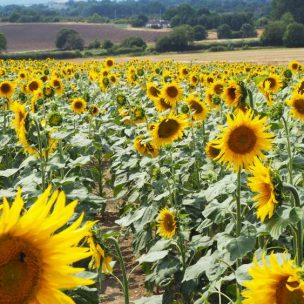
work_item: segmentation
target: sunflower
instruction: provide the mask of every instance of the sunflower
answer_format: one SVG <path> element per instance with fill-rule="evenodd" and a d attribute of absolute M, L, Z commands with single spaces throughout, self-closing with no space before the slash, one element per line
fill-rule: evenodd
<path fill-rule="evenodd" d="M 161 97 L 157 98 L 154 102 L 155 108 L 160 112 L 167 111 L 165 110 L 172 109 L 172 106 L 168 103 L 167 103 L 163 97 Z"/>
<path fill-rule="evenodd" d="M 245 298 L 242 303 L 245 304 L 297 304 L 304 303 L 304 284 L 300 274 L 301 269 L 295 266 L 295 264 L 293 260 L 288 259 L 284 253 L 282 261 L 279 256 L 272 253 L 269 257 L 269 263 L 263 255 L 261 266 L 258 262 L 256 257 L 254 257 L 254 262 L 248 272 L 253 279 L 242 284 L 247 288 L 242 292 L 242 296 Z"/>
<path fill-rule="evenodd" d="M 63 85 L 61 79 L 60 79 L 56 77 L 52 77 L 52 79 L 50 81 L 51 86 L 54 88 L 56 93 L 58 94 L 62 94 L 63 92 Z"/>
<path fill-rule="evenodd" d="M 18 137 L 20 134 L 20 133 L 25 132 L 25 128 L 26 120 L 28 113 L 26 110 L 26 108 L 25 104 L 17 103 L 19 102 L 14 102 L 11 106 L 11 110 L 13 111 L 15 115 L 12 122 L 12 126 L 16 129 L 15 130 Z"/>
<path fill-rule="evenodd" d="M 153 158 L 154 158 L 159 155 L 159 150 L 157 146 L 151 141 L 143 141 L 142 137 L 141 136 L 137 136 L 134 141 L 134 147 L 141 155 L 145 156 L 149 156 L 149 155 Z"/>
<path fill-rule="evenodd" d="M 304 93 L 304 78 L 302 79 L 301 80 L 297 85 L 296 88 L 296 92 L 299 94 L 303 95 Z"/>
<path fill-rule="evenodd" d="M 89 109 L 89 113 L 93 116 L 95 116 L 99 114 L 99 108 L 95 105 L 91 105 Z"/>
<path fill-rule="evenodd" d="M 218 137 L 216 148 L 220 149 L 220 153 L 216 160 L 225 165 L 227 165 L 227 168 L 232 166 L 235 171 L 237 171 L 243 168 L 247 169 L 249 165 L 253 164 L 256 157 L 263 157 L 264 155 L 262 151 L 269 151 L 272 147 L 272 140 L 274 136 L 272 133 L 268 133 L 267 130 L 270 126 L 266 126 L 266 117 L 260 119 L 259 116 L 255 117 L 253 116 L 253 112 L 249 110 L 246 112 L 240 111 L 235 115 L 227 115 L 227 122 L 228 126 L 226 128 L 222 128 L 222 132 Z"/>
<path fill-rule="evenodd" d="M 222 97 L 224 101 L 228 106 L 232 107 L 236 107 L 238 104 L 242 96 L 242 93 L 241 88 L 235 81 L 231 81 L 228 86 L 228 87 L 225 88 L 222 94 Z"/>
<path fill-rule="evenodd" d="M 8 99 L 13 95 L 15 87 L 15 83 L 11 81 L 4 81 L 0 83 L 0 97 L 6 98 Z"/>
<path fill-rule="evenodd" d="M 220 150 L 217 148 L 216 147 L 217 144 L 215 140 L 211 140 L 213 141 L 208 142 L 205 149 L 206 155 L 207 155 L 209 159 L 213 160 L 220 154 Z"/>
<path fill-rule="evenodd" d="M 272 176 L 271 170 L 263 165 L 260 161 L 256 161 L 253 166 L 249 167 L 249 170 L 253 176 L 248 178 L 248 185 L 251 191 L 258 193 L 253 199 L 256 201 L 257 214 L 257 218 L 263 222 L 267 216 L 270 219 L 273 215 L 275 207 L 278 203 L 277 198 L 275 187 Z"/>
<path fill-rule="evenodd" d="M 21 196 L 20 188 L 12 205 L 4 198 L 0 210 L 0 301 L 5 304 L 38 303 L 44 304 L 55 303 L 75 303 L 70 297 L 64 294 L 61 290 L 74 288 L 83 285 L 94 284 L 92 280 L 84 279 L 76 275 L 84 270 L 70 266 L 75 262 L 90 257 L 91 253 L 88 248 L 80 247 L 79 243 L 89 232 L 92 227 L 91 222 L 80 227 L 83 218 L 83 214 L 67 228 L 62 229 L 67 222 L 73 217 L 77 203 L 77 200 L 67 205 L 64 192 L 55 191 L 51 196 L 51 187 L 48 187 L 38 198 L 26 212 L 24 202 Z"/>
<path fill-rule="evenodd" d="M 42 84 L 41 80 L 36 79 L 29 81 L 29 82 L 27 86 L 29 91 L 33 93 L 39 91 L 41 89 L 42 85 Z"/>
<path fill-rule="evenodd" d="M 192 111 L 192 116 L 193 120 L 198 121 L 202 121 L 206 119 L 208 113 L 208 109 L 204 103 L 199 100 L 197 96 L 194 95 L 190 95 L 186 100 L 190 109 L 191 113 Z"/>
<path fill-rule="evenodd" d="M 172 114 L 171 114 L 167 117 L 161 118 L 159 122 L 155 125 L 155 127 L 151 132 L 153 139 L 157 146 L 161 146 L 163 145 L 170 144 L 183 136 L 183 133 L 184 129 L 188 126 L 187 121 L 181 116 L 176 116 Z"/>
<path fill-rule="evenodd" d="M 263 91 L 264 91 L 266 86 L 267 82 L 269 83 L 268 86 L 268 90 L 273 93 L 276 93 L 282 88 L 283 84 L 282 80 L 278 75 L 274 74 L 272 74 L 266 78 L 261 82 L 260 86 L 262 90 Z"/>
<path fill-rule="evenodd" d="M 170 82 L 172 83 L 166 83 L 162 89 L 161 92 L 161 97 L 163 97 L 167 103 L 168 103 L 172 106 L 175 106 L 178 101 L 182 98 L 183 92 L 182 88 L 180 87 L 178 83 L 174 82 Z"/>
<path fill-rule="evenodd" d="M 291 113 L 294 117 L 295 118 L 301 121 L 304 121 L 304 95 L 302 95 L 295 93 L 297 94 L 293 94 L 292 98 L 288 101 L 287 100 L 287 104 L 291 107 Z"/>
<path fill-rule="evenodd" d="M 295 60 L 293 61 L 291 61 L 288 65 L 289 69 L 293 72 L 297 72 L 297 71 L 301 70 L 302 66 L 301 63 Z"/>
<path fill-rule="evenodd" d="M 114 59 L 112 58 L 107 58 L 105 61 L 105 66 L 108 68 L 112 68 L 114 65 Z"/>
<path fill-rule="evenodd" d="M 78 113 L 83 113 L 85 111 L 86 107 L 86 101 L 82 98 L 77 98 L 73 99 L 73 100 L 71 104 L 71 108 L 73 112 Z"/>
<path fill-rule="evenodd" d="M 224 89 L 224 82 L 220 80 L 216 80 L 218 81 L 213 82 L 211 86 L 211 92 L 212 90 L 213 94 L 215 94 L 219 96 L 223 93 Z"/>
<path fill-rule="evenodd" d="M 148 97 L 152 100 L 156 100 L 159 99 L 160 91 L 156 86 L 156 85 L 150 82 L 148 84 L 147 82 L 146 89 L 146 93 Z"/>
<path fill-rule="evenodd" d="M 166 208 L 165 208 L 160 211 L 157 221 L 158 223 L 158 234 L 162 237 L 168 239 L 172 239 L 176 233 L 176 222 L 175 215 L 170 209 Z"/>

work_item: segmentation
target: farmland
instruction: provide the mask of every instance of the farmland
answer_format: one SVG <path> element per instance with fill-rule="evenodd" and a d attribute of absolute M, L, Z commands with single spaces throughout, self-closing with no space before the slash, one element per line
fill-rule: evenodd
<path fill-rule="evenodd" d="M 102 40 L 109 39 L 114 42 L 120 42 L 124 39 L 132 35 L 142 37 L 147 42 L 155 42 L 156 39 L 166 34 L 166 31 L 161 31 L 149 29 L 140 29 L 121 28 L 112 24 L 100 24 L 78 23 L 25 23 L 21 24 L 1 23 L 0 26 L 0 31 L 6 35 L 7 41 L 7 52 L 18 52 L 36 50 L 49 50 L 55 48 L 54 40 L 55 42 L 56 33 L 63 28 L 70 28 L 78 31 L 85 41 L 86 45 L 96 39 Z"/>

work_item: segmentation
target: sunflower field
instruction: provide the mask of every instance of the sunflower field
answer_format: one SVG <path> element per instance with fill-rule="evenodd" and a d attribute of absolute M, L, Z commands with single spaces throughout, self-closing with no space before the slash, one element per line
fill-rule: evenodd
<path fill-rule="evenodd" d="M 304 211 L 304 71 L 300 62 L 293 61 L 287 67 L 244 63 L 229 63 L 189 64 L 166 61 L 157 63 L 135 59 L 126 63 L 117 63 L 110 57 L 101 62 L 86 62 L 78 64 L 48 60 L 42 61 L 1 61 L 0 76 L 0 278 L 0 304 L 93 304 L 102 303 L 101 287 L 112 276 L 120 283 L 125 304 L 220 304 L 233 303 L 256 304 L 304 304 L 303 231 Z M 132 238 L 133 255 L 145 279 L 145 296 L 132 302 L 129 295 L 129 278 L 120 244 L 122 238 Z M 118 229 L 105 231 L 102 226 L 107 219 L 106 208 L 114 205 L 119 210 Z"/>

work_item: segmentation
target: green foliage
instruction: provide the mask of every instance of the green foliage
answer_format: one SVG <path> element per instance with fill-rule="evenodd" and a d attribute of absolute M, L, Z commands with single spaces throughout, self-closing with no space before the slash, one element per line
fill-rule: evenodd
<path fill-rule="evenodd" d="M 99 40 L 95 39 L 95 40 L 89 43 L 88 45 L 88 49 L 96 49 L 101 47 L 101 42 Z"/>
<path fill-rule="evenodd" d="M 193 27 L 194 34 L 193 37 L 194 35 L 194 40 L 202 40 L 206 39 L 208 34 L 205 27 L 201 25 L 197 25 Z"/>
<path fill-rule="evenodd" d="M 138 47 L 144 49 L 148 46 L 146 45 L 145 41 L 140 37 L 133 36 L 126 38 L 121 44 L 122 47 L 130 48 L 134 47 Z"/>
<path fill-rule="evenodd" d="M 303 1 L 295 0 L 273 0 L 272 3 L 272 14 L 274 19 L 279 19 L 286 13 L 290 13 L 293 17 L 295 21 L 300 23 L 304 23 L 304 17 L 303 13 L 304 7 L 304 3 Z"/>
<path fill-rule="evenodd" d="M 2 50 L 6 50 L 7 44 L 7 42 L 6 37 L 4 33 L 0 32 L 0 53 Z"/>
<path fill-rule="evenodd" d="M 299 23 L 293 23 L 289 24 L 284 34 L 283 41 L 284 45 L 288 47 L 300 47 L 304 46 L 304 25 Z"/>
<path fill-rule="evenodd" d="M 281 22 L 279 21 L 273 21 L 275 22 L 270 22 L 266 27 L 261 37 L 261 41 L 263 45 L 270 45 L 275 46 L 282 45 L 283 43 L 283 37 L 285 29 L 285 25 Z"/>
<path fill-rule="evenodd" d="M 83 40 L 78 32 L 72 29 L 62 29 L 57 33 L 56 37 L 55 44 L 58 49 L 65 50 L 71 50 L 75 49 L 78 50 L 82 50 L 84 47 L 84 40 Z"/>
<path fill-rule="evenodd" d="M 224 25 L 220 25 L 217 29 L 217 34 L 219 39 L 224 39 L 231 38 L 232 34 L 231 27 L 227 24 L 222 24 Z"/>
<path fill-rule="evenodd" d="M 102 48 L 107 50 L 112 48 L 114 45 L 114 43 L 110 40 L 104 40 L 102 44 Z"/>
<path fill-rule="evenodd" d="M 255 28 L 251 24 L 247 23 L 244 23 L 241 27 L 240 31 L 242 35 L 242 38 L 245 38 L 256 37 L 257 35 Z"/>
<path fill-rule="evenodd" d="M 134 27 L 144 27 L 148 21 L 149 18 L 145 15 L 140 15 L 135 18 L 131 20 L 131 25 Z"/>

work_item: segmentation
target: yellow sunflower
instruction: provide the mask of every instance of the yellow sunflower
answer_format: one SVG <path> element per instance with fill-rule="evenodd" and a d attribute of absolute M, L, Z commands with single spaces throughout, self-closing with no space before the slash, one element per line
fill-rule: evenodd
<path fill-rule="evenodd" d="M 97 116 L 99 114 L 99 110 L 98 106 L 94 105 L 91 105 L 89 109 L 89 113 L 93 116 Z"/>
<path fill-rule="evenodd" d="M 282 88 L 283 84 L 282 80 L 279 76 L 275 74 L 271 74 L 261 82 L 260 86 L 263 92 L 265 89 L 266 85 L 268 85 L 268 90 L 273 93 L 276 93 Z M 268 82 L 269 84 L 266 83 Z"/>
<path fill-rule="evenodd" d="M 29 91 L 33 93 L 34 93 L 40 90 L 42 86 L 42 83 L 40 79 L 38 80 L 39 79 L 34 79 L 30 81 L 29 81 L 27 86 Z"/>
<path fill-rule="evenodd" d="M 302 95 L 295 93 L 297 94 L 293 94 L 292 98 L 288 101 L 287 100 L 287 104 L 291 107 L 291 113 L 295 119 L 297 119 L 301 121 L 304 121 L 304 95 Z"/>
<path fill-rule="evenodd" d="M 224 82 L 220 80 L 216 80 L 218 81 L 213 82 L 210 88 L 214 95 L 215 94 L 219 96 L 223 93 L 224 89 Z"/>
<path fill-rule="evenodd" d="M 227 168 L 232 167 L 236 171 L 237 171 L 243 168 L 247 169 L 249 165 L 253 164 L 256 158 L 264 156 L 263 151 L 267 151 L 272 148 L 273 134 L 267 132 L 268 127 L 266 124 L 266 117 L 262 118 L 256 117 L 253 116 L 253 112 L 249 110 L 246 112 L 240 111 L 235 115 L 227 115 L 227 122 L 228 126 L 226 128 L 222 128 L 222 133 L 218 135 L 217 148 L 221 151 L 219 155 L 216 159 L 221 163 L 227 166 Z"/>
<path fill-rule="evenodd" d="M 242 96 L 241 89 L 241 88 L 235 81 L 231 81 L 228 86 L 224 89 L 222 96 L 223 99 L 226 104 L 231 107 L 236 107 L 238 104 Z"/>
<path fill-rule="evenodd" d="M 15 115 L 12 122 L 12 125 L 15 129 L 17 136 L 18 134 L 18 137 L 21 132 L 25 132 L 25 124 L 28 113 L 26 110 L 26 108 L 25 104 L 17 103 L 19 102 L 14 102 L 11 106 L 11 110 L 13 111 Z"/>
<path fill-rule="evenodd" d="M 155 109 L 156 107 L 157 111 L 161 112 L 165 111 L 169 109 L 172 109 L 172 106 L 168 103 L 166 101 L 163 97 L 160 97 L 154 100 Z"/>
<path fill-rule="evenodd" d="M 213 141 L 208 142 L 205 149 L 206 155 L 207 155 L 209 159 L 214 160 L 220 153 L 220 151 L 217 147 L 216 149 L 217 144 L 215 140 L 211 140 Z"/>
<path fill-rule="evenodd" d="M 56 93 L 58 94 L 62 94 L 63 92 L 63 84 L 61 80 L 62 79 L 60 79 L 56 77 L 52 77 L 52 79 L 50 81 L 51 86 L 54 88 Z"/>
<path fill-rule="evenodd" d="M 159 122 L 155 124 L 154 128 L 151 132 L 153 139 L 153 140 L 157 146 L 161 146 L 163 145 L 170 144 L 176 140 L 182 138 L 184 129 L 188 126 L 188 124 L 186 120 L 181 116 L 176 116 L 172 114 L 171 114 L 167 117 L 161 118 Z"/>
<path fill-rule="evenodd" d="M 197 121 L 201 121 L 205 120 L 207 116 L 209 111 L 205 104 L 204 103 L 200 101 L 198 97 L 194 95 L 189 95 L 186 101 L 187 102 L 191 112 L 193 120 Z"/>
<path fill-rule="evenodd" d="M 161 92 L 161 97 L 163 97 L 167 103 L 168 103 L 172 106 L 176 106 L 177 102 L 181 99 L 183 95 L 183 91 L 179 84 L 176 82 L 172 82 L 170 83 L 166 83 L 162 89 Z"/>
<path fill-rule="evenodd" d="M 302 66 L 303 65 L 299 62 L 295 60 L 291 61 L 288 65 L 289 69 L 294 72 L 296 72 L 300 70 L 301 70 Z"/>
<path fill-rule="evenodd" d="M 170 209 L 166 208 L 165 208 L 160 211 L 157 221 L 158 223 L 158 233 L 162 238 L 171 239 L 173 238 L 176 233 L 176 222 L 175 215 Z"/>
<path fill-rule="evenodd" d="M 4 81 L 0 83 L 0 97 L 6 98 L 8 99 L 13 95 L 15 87 L 15 83 L 11 81 Z"/>
<path fill-rule="evenodd" d="M 107 58 L 105 61 L 105 66 L 108 68 L 112 68 L 114 65 L 114 59 L 112 58 Z"/>
<path fill-rule="evenodd" d="M 141 155 L 145 156 L 149 156 L 149 155 L 154 158 L 154 157 L 158 156 L 159 152 L 159 150 L 157 146 L 151 141 L 147 141 L 145 142 L 141 136 L 137 136 L 134 141 L 134 147 Z"/>
<path fill-rule="evenodd" d="M 51 186 L 26 210 L 20 188 L 12 205 L 4 197 L 0 210 L 0 303 L 15 304 L 27 303 L 31 304 L 68 303 L 75 303 L 70 297 L 64 294 L 62 290 L 74 288 L 83 285 L 93 284 L 93 281 L 77 276 L 83 269 L 70 266 L 75 262 L 90 257 L 91 253 L 88 249 L 79 245 L 80 241 L 86 237 L 92 226 L 91 222 L 80 227 L 83 218 L 83 214 L 68 227 L 63 229 L 67 222 L 73 217 L 77 203 L 77 200 L 67 205 L 64 192 L 55 191 L 51 196 Z"/>
<path fill-rule="evenodd" d="M 300 304 L 304 303 L 304 284 L 300 274 L 301 269 L 296 266 L 293 260 L 289 260 L 287 256 L 283 254 L 283 259 L 281 260 L 278 255 L 272 254 L 269 257 L 269 261 L 263 256 L 261 265 L 255 256 L 254 260 L 254 264 L 248 271 L 252 279 L 242 284 L 247 288 L 242 292 L 242 296 L 246 299 L 242 300 L 242 304 Z"/>
<path fill-rule="evenodd" d="M 257 160 L 253 166 L 249 167 L 250 172 L 253 176 L 248 178 L 248 185 L 252 192 L 259 193 L 253 197 L 254 201 L 256 201 L 257 214 L 257 218 L 263 222 L 267 216 L 270 219 L 273 215 L 275 208 L 278 203 L 276 197 L 275 186 L 273 182 L 271 171 L 270 169 L 265 167 L 261 162 Z"/>
<path fill-rule="evenodd" d="M 156 86 L 156 85 L 150 82 L 148 83 L 147 83 L 146 87 L 146 91 L 147 95 L 151 100 L 155 100 L 159 99 L 160 91 Z"/>
<path fill-rule="evenodd" d="M 73 112 L 78 113 L 83 113 L 85 111 L 86 107 L 86 101 L 82 98 L 77 98 L 73 99 L 73 100 L 71 104 L 71 108 Z"/>

